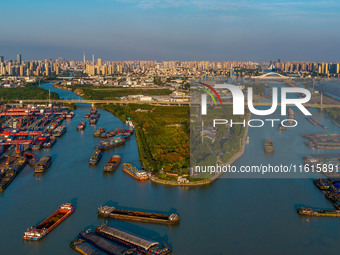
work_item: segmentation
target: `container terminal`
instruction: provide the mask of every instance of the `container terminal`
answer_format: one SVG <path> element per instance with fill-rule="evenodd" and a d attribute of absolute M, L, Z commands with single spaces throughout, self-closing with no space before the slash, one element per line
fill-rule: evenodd
<path fill-rule="evenodd" d="M 303 134 L 302 137 L 306 139 L 305 145 L 313 149 L 325 150 L 329 149 L 330 150 L 336 150 L 340 149 L 340 135 L 336 133 L 332 132 L 328 132 L 326 133 L 307 134 Z"/>
<path fill-rule="evenodd" d="M 106 206 L 102 206 L 104 207 L 100 207 L 98 211 L 98 215 L 105 218 L 110 218 L 122 220 L 138 221 L 143 222 L 154 223 L 172 225 L 177 224 L 181 221 L 178 215 L 173 213 L 169 215 L 167 214 L 154 213 L 137 211 L 129 210 L 118 209 L 114 207 Z"/>
<path fill-rule="evenodd" d="M 72 214 L 74 210 L 74 206 L 73 205 L 69 203 L 65 203 L 59 207 L 57 211 L 56 211 L 46 219 L 39 224 L 37 226 L 28 228 L 24 233 L 23 238 L 26 240 L 39 240 L 45 236 L 50 232 L 62 222 Z"/>
<path fill-rule="evenodd" d="M 8 104 L 0 106 L 0 118 L 1 122 L 0 133 L 0 191 L 4 191 L 7 187 L 27 164 L 38 169 L 42 172 L 46 170 L 51 162 L 50 160 L 41 159 L 39 168 L 37 165 L 39 161 L 29 150 L 38 150 L 44 148 L 52 148 L 57 141 L 56 137 L 61 137 L 66 131 L 66 127 L 61 124 L 68 116 L 73 117 L 74 113 L 70 111 L 68 107 L 58 106 L 39 106 L 32 104 L 27 105 L 17 104 Z"/>

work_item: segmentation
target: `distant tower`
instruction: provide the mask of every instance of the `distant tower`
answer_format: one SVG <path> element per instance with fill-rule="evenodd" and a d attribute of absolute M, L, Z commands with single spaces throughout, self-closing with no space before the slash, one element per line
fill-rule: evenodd
<path fill-rule="evenodd" d="M 94 60 L 94 54 L 92 54 L 92 59 L 93 65 L 95 63 Z"/>
<path fill-rule="evenodd" d="M 83 53 L 83 60 L 84 64 L 86 60 L 85 56 L 85 53 Z"/>
<path fill-rule="evenodd" d="M 21 66 L 21 54 L 17 54 L 17 61 Z"/>

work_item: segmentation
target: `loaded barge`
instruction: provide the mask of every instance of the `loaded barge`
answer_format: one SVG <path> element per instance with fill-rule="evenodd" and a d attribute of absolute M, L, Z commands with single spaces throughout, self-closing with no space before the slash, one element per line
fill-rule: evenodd
<path fill-rule="evenodd" d="M 70 243 L 70 247 L 81 254 L 86 255 L 107 255 L 107 253 L 102 251 L 99 249 L 95 247 L 88 242 L 83 239 L 80 238 L 75 240 Z"/>
<path fill-rule="evenodd" d="M 149 213 L 145 212 L 128 210 L 116 209 L 115 207 L 105 206 L 104 207 L 100 207 L 98 211 L 98 215 L 102 217 L 123 220 L 127 220 L 145 222 L 151 223 L 166 224 L 170 225 L 177 224 L 181 221 L 178 215 L 173 213 L 169 215 L 165 214 L 153 213 Z"/>
<path fill-rule="evenodd" d="M 106 131 L 106 129 L 102 127 L 99 128 L 99 129 L 94 132 L 94 137 L 100 137 L 100 135 Z"/>
<path fill-rule="evenodd" d="M 129 163 L 124 163 L 123 166 L 123 170 L 128 174 L 134 178 L 138 180 L 147 180 L 148 178 L 147 172 L 143 170 L 138 169 L 137 167 Z"/>
<path fill-rule="evenodd" d="M 89 162 L 90 165 L 96 165 L 98 163 L 102 156 L 102 150 L 97 148 L 96 148 L 92 155 L 91 156 Z"/>
<path fill-rule="evenodd" d="M 312 208 L 306 208 L 302 207 L 297 209 L 297 213 L 300 215 L 307 216 L 326 217 L 340 217 L 340 210 L 333 210 L 317 209 L 313 210 Z"/>
<path fill-rule="evenodd" d="M 23 236 L 24 240 L 38 240 L 42 238 L 46 235 L 72 214 L 74 210 L 74 206 L 70 203 L 65 203 L 59 207 L 59 209 L 46 219 L 35 227 L 31 227 L 26 230 Z"/>
<path fill-rule="evenodd" d="M 42 157 L 34 168 L 34 172 L 37 173 L 42 173 L 46 171 L 49 167 L 51 165 L 52 159 L 50 156 L 45 156 L 43 157 Z"/>
<path fill-rule="evenodd" d="M 103 170 L 105 171 L 103 172 L 111 172 L 115 171 L 121 162 L 121 156 L 119 155 L 116 155 L 112 156 L 109 160 L 104 166 Z"/>
<path fill-rule="evenodd" d="M 105 150 L 115 147 L 122 144 L 125 144 L 125 139 L 120 137 L 112 137 L 114 138 L 110 138 L 101 140 L 100 144 L 96 146 L 96 147 L 100 149 Z"/>
<path fill-rule="evenodd" d="M 301 136 L 306 139 L 305 145 L 313 149 L 321 149 L 326 150 L 324 149 L 336 150 L 340 149 L 340 135 L 336 133 L 330 132 L 326 132 L 328 133 L 305 134 Z"/>
<path fill-rule="evenodd" d="M 147 240 L 130 233 L 124 231 L 110 226 L 105 224 L 104 224 L 96 228 L 96 233 L 99 235 L 112 240 L 116 242 L 129 248 L 134 248 L 142 254 L 146 254 L 161 255 L 171 254 L 172 250 L 165 244 L 163 245 L 158 242 L 154 241 Z"/>
<path fill-rule="evenodd" d="M 7 161 L 0 166 L 0 192 L 3 192 L 7 187 L 15 178 L 27 164 L 27 159 L 24 157 L 15 157 L 13 161 L 12 162 L 13 157 L 8 156 Z"/>
<path fill-rule="evenodd" d="M 264 149 L 266 153 L 272 153 L 274 152 L 274 148 L 273 141 L 270 139 L 265 139 L 264 142 Z"/>
<path fill-rule="evenodd" d="M 90 230 L 86 230 L 88 231 L 81 232 L 79 235 L 79 239 L 77 240 L 83 240 L 92 246 L 102 251 L 106 254 L 116 255 L 117 254 L 121 255 L 130 254 L 128 255 L 140 254 L 134 248 L 130 248 L 118 243 L 103 237 Z"/>

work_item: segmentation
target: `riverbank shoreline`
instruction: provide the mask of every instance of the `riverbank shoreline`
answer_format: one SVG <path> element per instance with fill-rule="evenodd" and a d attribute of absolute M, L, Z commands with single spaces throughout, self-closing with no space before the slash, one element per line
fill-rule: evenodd
<path fill-rule="evenodd" d="M 183 186 L 187 187 L 202 186 L 211 184 L 223 176 L 226 173 L 219 173 L 217 174 L 211 178 L 206 180 L 192 182 L 186 183 L 180 183 L 172 181 L 168 181 L 160 179 L 156 177 L 149 177 L 150 181 L 156 183 L 165 185 L 176 186 Z M 249 127 L 247 126 L 245 131 L 244 136 L 242 139 L 242 145 L 239 151 L 228 161 L 227 165 L 231 165 L 233 164 L 239 159 L 243 156 L 245 150 L 247 135 L 248 137 L 248 131 Z M 248 120 L 251 117 L 249 116 Z"/>
<path fill-rule="evenodd" d="M 151 182 L 160 184 L 164 185 L 175 186 L 190 187 L 194 187 L 203 186 L 211 184 L 223 176 L 224 173 L 219 173 L 215 175 L 208 179 L 200 180 L 186 183 L 182 183 L 175 181 L 167 181 L 169 180 L 160 179 L 154 176 L 150 176 L 149 179 Z M 229 165 L 233 164 L 243 155 L 245 150 L 246 140 L 248 133 L 248 125 L 245 130 L 244 135 L 242 138 L 242 144 L 240 150 L 235 154 L 232 157 L 227 163 Z M 138 144 L 138 152 L 140 156 L 140 140 L 139 133 L 135 132 L 137 144 Z M 101 109 L 109 112 L 118 118 L 122 121 L 125 121 L 121 119 L 120 118 L 120 117 L 116 115 L 112 112 L 107 109 L 104 109 L 101 105 L 97 105 L 97 107 Z M 53 87 L 61 89 L 68 91 L 72 91 L 62 86 L 58 86 L 57 84 L 52 84 Z M 136 122 L 132 124 L 136 125 Z"/>

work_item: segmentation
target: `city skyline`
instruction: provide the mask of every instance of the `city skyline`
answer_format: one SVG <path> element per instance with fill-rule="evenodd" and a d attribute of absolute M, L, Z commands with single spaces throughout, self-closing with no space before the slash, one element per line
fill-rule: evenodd
<path fill-rule="evenodd" d="M 37 0 L 30 1 L 18 0 L 15 5 L 9 1 L 0 3 L 0 8 L 5 11 L 1 16 L 8 25 L 0 27 L 0 54 L 7 59 L 15 59 L 18 52 L 24 56 L 23 60 L 58 58 L 81 60 L 84 52 L 91 60 L 91 54 L 109 60 L 176 60 L 197 61 L 201 60 L 216 61 L 233 60 L 268 61 L 280 58 L 284 61 L 314 61 L 335 62 L 339 61 L 340 54 L 337 50 L 340 40 L 340 35 L 335 32 L 340 21 L 340 3 L 332 0 L 320 1 L 304 1 L 294 2 L 261 0 L 236 2 L 216 0 L 212 1 L 202 0 L 197 1 L 189 0 L 178 1 L 168 0 L 164 1 L 150 0 L 138 1 L 132 0 L 68 1 L 49 2 Z"/>

